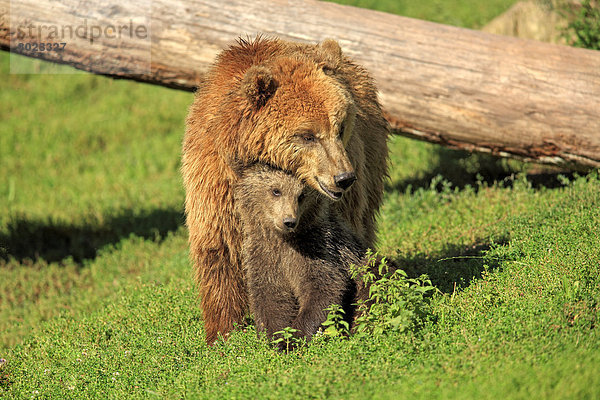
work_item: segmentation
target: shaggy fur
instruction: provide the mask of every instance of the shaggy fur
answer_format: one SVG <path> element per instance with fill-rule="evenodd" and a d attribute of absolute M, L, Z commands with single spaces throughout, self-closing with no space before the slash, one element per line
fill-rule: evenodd
<path fill-rule="evenodd" d="M 259 38 L 251 42 L 240 40 L 238 44 L 222 52 L 200 86 L 189 112 L 183 146 L 182 171 L 186 194 L 185 204 L 191 257 L 194 263 L 204 317 L 207 343 L 212 343 L 219 333 L 226 335 L 236 323 L 242 322 L 248 301 L 240 258 L 241 246 L 240 220 L 235 216 L 232 189 L 238 179 L 230 166 L 232 159 L 248 162 L 260 161 L 288 171 L 319 192 L 338 201 L 329 203 L 328 208 L 341 215 L 352 229 L 370 247 L 375 239 L 374 218 L 382 200 L 383 182 L 386 175 L 388 125 L 383 117 L 373 83 L 366 71 L 343 56 L 337 42 L 328 40 L 316 46 Z M 334 178 L 354 173 L 357 181 L 351 186 L 339 185 Z"/>
<path fill-rule="evenodd" d="M 298 330 L 298 335 L 310 339 L 327 317 L 326 308 L 333 304 L 342 305 L 348 322 L 352 321 L 357 286 L 350 276 L 350 265 L 362 262 L 366 250 L 358 237 L 350 232 L 335 213 L 328 213 L 324 206 L 324 199 L 313 191 L 307 191 L 301 182 L 285 172 L 258 164 L 245 170 L 234 190 L 235 209 L 242 223 L 243 244 L 242 249 L 244 270 L 246 274 L 251 310 L 254 315 L 257 331 L 265 331 L 269 338 L 276 332 L 288 326 Z"/>

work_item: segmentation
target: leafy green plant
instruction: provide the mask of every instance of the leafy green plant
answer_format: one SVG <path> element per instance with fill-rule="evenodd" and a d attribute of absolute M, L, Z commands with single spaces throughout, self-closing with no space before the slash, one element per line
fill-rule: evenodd
<path fill-rule="evenodd" d="M 299 331 L 291 327 L 287 327 L 282 330 L 278 331 L 273 334 L 275 338 L 271 342 L 282 350 L 288 352 L 299 346 L 303 341 L 303 339 L 295 335 Z"/>
<path fill-rule="evenodd" d="M 322 330 L 324 335 L 330 337 L 346 337 L 349 333 L 349 326 L 348 322 L 344 319 L 345 313 L 342 306 L 334 304 L 327 308 L 328 314 L 326 321 L 321 325 L 326 329 Z"/>
<path fill-rule="evenodd" d="M 572 46 L 586 48 L 596 50 L 600 50 L 600 3 L 596 0 L 582 0 L 580 7 L 574 8 L 568 4 L 564 6 L 563 13 L 569 21 L 563 33 L 563 35 Z"/>
<path fill-rule="evenodd" d="M 387 332 L 404 332 L 418 328 L 429 314 L 429 304 L 426 296 L 435 289 L 425 274 L 418 278 L 408 278 L 406 272 L 401 269 L 396 269 L 392 271 L 389 267 L 385 258 L 379 259 L 376 254 L 366 253 L 370 260 L 365 265 L 352 268 L 352 276 L 354 280 L 359 276 L 365 286 L 369 288 L 369 299 L 358 303 L 359 316 L 355 319 L 355 329 L 358 334 L 383 334 Z"/>

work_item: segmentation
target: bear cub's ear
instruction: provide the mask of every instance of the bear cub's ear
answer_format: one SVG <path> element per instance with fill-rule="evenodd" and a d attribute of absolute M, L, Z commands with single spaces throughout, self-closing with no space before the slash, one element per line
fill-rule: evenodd
<path fill-rule="evenodd" d="M 331 39 L 327 39 L 318 45 L 318 51 L 322 60 L 320 65 L 325 72 L 330 72 L 334 71 L 339 68 L 342 61 L 342 51 L 337 41 Z"/>
<path fill-rule="evenodd" d="M 249 160 L 245 161 L 233 154 L 222 154 L 227 164 L 231 169 L 235 177 L 239 179 L 243 177 L 246 170 L 257 162 Z"/>
<path fill-rule="evenodd" d="M 265 105 L 268 100 L 275 92 L 277 88 L 277 84 L 268 68 L 260 65 L 254 65 L 247 70 L 241 84 L 241 89 L 252 105 L 257 109 Z"/>

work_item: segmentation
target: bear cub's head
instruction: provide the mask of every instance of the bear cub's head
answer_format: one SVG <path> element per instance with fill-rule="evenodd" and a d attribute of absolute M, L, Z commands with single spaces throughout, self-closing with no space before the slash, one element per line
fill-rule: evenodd
<path fill-rule="evenodd" d="M 310 193 L 311 189 L 302 184 L 298 179 L 285 172 L 263 164 L 255 164 L 242 172 L 239 180 L 234 189 L 234 198 L 236 211 L 247 228 L 252 231 L 259 227 L 268 230 L 274 230 L 283 235 L 294 233 L 302 216 L 315 200 L 315 193 Z"/>

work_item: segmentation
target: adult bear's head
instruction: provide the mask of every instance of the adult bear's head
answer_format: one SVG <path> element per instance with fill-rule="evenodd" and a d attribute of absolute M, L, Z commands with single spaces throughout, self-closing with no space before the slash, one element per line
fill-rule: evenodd
<path fill-rule="evenodd" d="M 351 139 L 357 110 L 348 89 L 344 85 L 343 80 L 336 77 L 336 70 L 343 61 L 340 46 L 334 41 L 328 40 L 307 50 L 306 46 L 273 46 L 280 42 L 268 41 L 268 47 L 262 48 L 260 40 L 244 44 L 256 54 L 240 77 L 236 96 L 239 100 L 239 129 L 236 137 L 239 156 L 269 164 L 289 171 L 318 191 L 334 200 L 339 200 L 343 194 L 356 180 L 355 171 L 346 151 L 346 145 Z"/>

